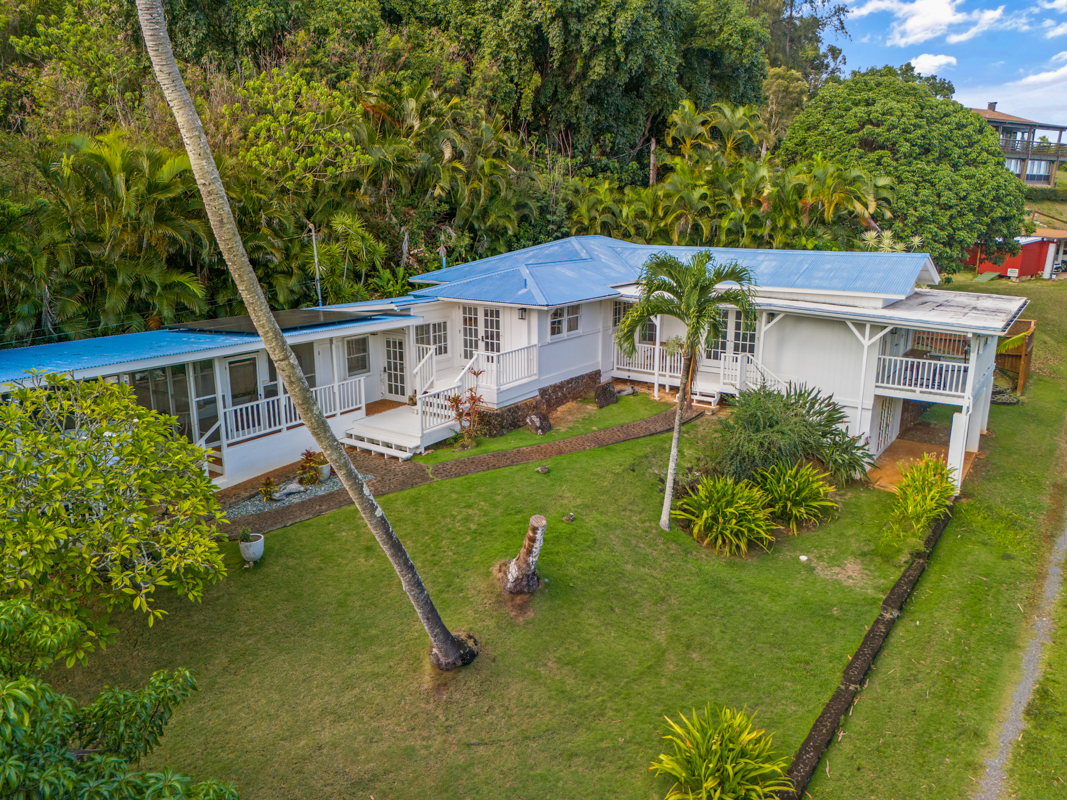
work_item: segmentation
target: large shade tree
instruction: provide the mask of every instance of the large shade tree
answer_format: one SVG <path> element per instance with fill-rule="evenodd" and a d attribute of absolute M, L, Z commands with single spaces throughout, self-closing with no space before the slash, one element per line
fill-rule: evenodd
<path fill-rule="evenodd" d="M 953 271 L 971 246 L 980 245 L 988 256 L 996 259 L 1019 252 L 1015 238 L 1025 226 L 1023 186 L 1006 168 L 995 131 L 979 116 L 952 100 L 938 98 L 927 86 L 893 77 L 858 75 L 838 85 L 828 86 L 810 101 L 794 121 L 778 153 L 789 164 L 812 159 L 819 154 L 843 166 L 891 177 L 895 191 L 891 228 L 899 241 L 919 235 L 940 270 Z"/>
<path fill-rule="evenodd" d="M 392 564 L 432 643 L 431 660 L 440 669 L 454 669 L 472 662 L 477 654 L 473 642 L 459 639 L 444 624 L 405 548 L 367 486 L 364 477 L 354 467 L 316 402 L 296 358 L 278 326 L 248 258 L 202 124 L 176 63 L 160 0 L 137 0 L 137 9 L 143 35 L 156 77 L 176 121 L 204 202 L 206 213 L 223 257 L 249 314 L 298 412 Z"/>
<path fill-rule="evenodd" d="M 625 314 L 617 330 L 617 343 L 623 352 L 632 355 L 636 349 L 636 335 L 645 325 L 662 317 L 673 317 L 685 325 L 682 347 L 683 361 L 660 527 L 670 531 L 670 518 L 681 428 L 685 412 L 691 406 L 691 389 L 703 351 L 726 334 L 723 309 L 733 307 L 752 325 L 755 319 L 755 308 L 750 295 L 755 280 L 750 270 L 736 262 L 716 264 L 711 251 L 698 251 L 685 262 L 665 253 L 654 254 L 644 265 L 639 279 L 640 299 Z"/>

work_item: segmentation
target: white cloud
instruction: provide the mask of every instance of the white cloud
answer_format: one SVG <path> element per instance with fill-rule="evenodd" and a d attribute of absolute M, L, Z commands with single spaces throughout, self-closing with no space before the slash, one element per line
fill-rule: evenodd
<path fill-rule="evenodd" d="M 1017 82 L 1020 86 L 1043 86 L 1061 83 L 1067 80 L 1067 65 L 1056 70 L 1039 73 L 1027 76 Z"/>
<path fill-rule="evenodd" d="M 1059 12 L 1067 12 L 1067 0 L 1043 0 L 1038 4 L 1044 9 L 1055 10 Z"/>
<path fill-rule="evenodd" d="M 880 12 L 889 12 L 894 18 L 886 44 L 901 46 L 908 46 L 944 36 L 949 44 L 967 41 L 992 28 L 1024 30 L 1029 29 L 1029 12 L 1018 12 L 1005 15 L 1005 5 L 990 9 L 963 10 L 964 0 L 858 0 L 859 4 L 850 10 L 850 16 L 861 17 Z M 1067 0 L 1046 0 L 1056 6 L 1060 4 L 1067 5 Z"/>
<path fill-rule="evenodd" d="M 1061 51 L 1061 52 L 1051 57 L 1050 61 L 1053 63 L 1067 62 L 1067 51 Z"/>
<path fill-rule="evenodd" d="M 1067 35 L 1067 21 L 1058 25 L 1052 26 L 1046 26 L 1045 37 L 1049 39 L 1065 35 Z"/>
<path fill-rule="evenodd" d="M 946 67 L 955 67 L 957 63 L 956 57 L 948 55 L 921 54 L 910 60 L 910 62 L 917 72 L 924 75 L 931 75 L 936 74 L 941 71 Z"/>

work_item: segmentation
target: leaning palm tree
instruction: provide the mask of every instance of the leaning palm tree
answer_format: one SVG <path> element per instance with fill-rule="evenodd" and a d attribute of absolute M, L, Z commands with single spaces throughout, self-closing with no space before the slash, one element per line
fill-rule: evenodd
<path fill-rule="evenodd" d="M 206 212 L 220 249 L 249 314 L 297 409 L 306 426 L 327 458 L 395 569 L 432 642 L 431 661 L 440 669 L 454 669 L 470 663 L 476 655 L 473 643 L 461 641 L 445 626 L 408 554 L 360 474 L 354 467 L 313 398 L 307 382 L 294 355 L 276 322 L 250 263 L 233 216 L 228 199 L 199 117 L 176 64 L 160 0 L 136 0 L 141 28 L 157 80 L 174 115 L 203 198 Z"/>
<path fill-rule="evenodd" d="M 696 252 L 686 263 L 666 253 L 655 254 L 644 264 L 639 281 L 641 292 L 639 300 L 623 317 L 617 331 L 617 345 L 628 356 L 636 351 L 636 334 L 644 325 L 660 316 L 674 317 L 687 326 L 682 347 L 683 359 L 675 420 L 660 527 L 670 531 L 670 516 L 677 465 L 681 427 L 685 411 L 690 405 L 690 390 L 703 349 L 725 335 L 723 307 L 732 306 L 741 313 L 743 319 L 754 320 L 755 308 L 750 295 L 755 278 L 748 269 L 735 262 L 716 265 L 711 251 Z"/>

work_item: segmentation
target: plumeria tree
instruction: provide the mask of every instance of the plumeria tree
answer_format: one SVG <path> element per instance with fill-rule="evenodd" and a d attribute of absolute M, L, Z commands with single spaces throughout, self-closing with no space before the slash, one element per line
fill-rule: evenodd
<path fill-rule="evenodd" d="M 754 320 L 755 310 L 750 293 L 755 279 L 750 271 L 736 262 L 716 265 L 711 251 L 699 251 L 685 262 L 664 253 L 652 255 L 643 267 L 639 282 L 641 289 L 640 299 L 623 317 L 617 331 L 617 343 L 624 353 L 632 355 L 636 349 L 636 335 L 647 323 L 660 317 L 673 317 L 687 327 L 681 345 L 683 361 L 660 528 L 670 531 L 670 516 L 677 465 L 681 427 L 685 412 L 691 405 L 691 387 L 703 350 L 725 334 L 722 309 L 733 306 L 746 320 Z"/>

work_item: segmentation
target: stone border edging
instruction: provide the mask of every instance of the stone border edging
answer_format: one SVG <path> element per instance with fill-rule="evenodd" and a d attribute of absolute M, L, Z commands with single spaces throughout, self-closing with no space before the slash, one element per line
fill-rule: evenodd
<path fill-rule="evenodd" d="M 424 484 L 536 461 L 661 434 L 673 430 L 676 408 L 671 408 L 653 416 L 605 429 L 551 442 L 457 459 L 430 466 L 408 461 L 410 475 L 408 480 L 389 480 L 386 490 L 374 491 L 376 497 Z M 247 525 L 253 533 L 266 533 L 320 516 L 325 513 L 351 505 L 351 500 L 344 488 L 301 502 L 297 502 L 279 509 L 236 518 L 230 522 L 237 529 Z M 683 424 L 687 424 L 705 415 L 705 410 L 693 409 L 683 418 Z"/>
<path fill-rule="evenodd" d="M 795 756 L 786 774 L 793 782 L 793 789 L 779 792 L 778 796 L 784 800 L 798 800 L 804 792 L 843 718 L 852 704 L 870 667 L 892 629 L 902 608 L 925 569 L 936 545 L 952 517 L 954 499 L 945 512 L 932 526 L 923 543 L 923 550 L 914 556 L 882 602 L 880 613 L 865 635 L 863 640 L 843 672 L 841 682 L 817 719 Z"/>

